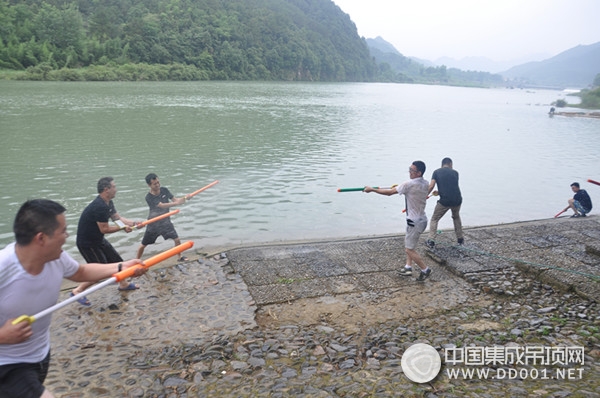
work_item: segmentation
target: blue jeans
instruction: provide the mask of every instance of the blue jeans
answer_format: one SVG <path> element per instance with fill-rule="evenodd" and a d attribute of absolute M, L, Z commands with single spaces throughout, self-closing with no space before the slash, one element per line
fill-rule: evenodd
<path fill-rule="evenodd" d="M 587 209 L 586 209 L 581 205 L 579 201 L 575 200 L 573 203 L 574 206 L 579 214 L 583 215 L 588 213 L 591 211 Z"/>

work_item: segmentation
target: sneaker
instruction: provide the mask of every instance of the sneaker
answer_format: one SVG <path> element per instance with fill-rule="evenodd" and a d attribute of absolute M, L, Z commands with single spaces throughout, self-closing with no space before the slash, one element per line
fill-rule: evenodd
<path fill-rule="evenodd" d="M 574 214 L 569 218 L 577 218 L 581 217 L 581 215 L 577 213 L 575 214 Z"/>
<path fill-rule="evenodd" d="M 464 238 L 460 238 L 457 240 L 458 244 L 459 245 L 463 245 L 464 243 Z"/>
<path fill-rule="evenodd" d="M 412 276 L 412 268 L 407 268 L 405 267 L 398 271 L 398 274 L 401 276 Z"/>
<path fill-rule="evenodd" d="M 435 242 L 432 240 L 428 239 L 425 243 L 428 248 L 433 249 L 435 246 Z"/>
<path fill-rule="evenodd" d="M 421 270 L 419 277 L 415 280 L 418 281 L 423 281 L 429 277 L 431 273 L 431 269 L 430 268 L 425 271 L 423 271 Z"/>

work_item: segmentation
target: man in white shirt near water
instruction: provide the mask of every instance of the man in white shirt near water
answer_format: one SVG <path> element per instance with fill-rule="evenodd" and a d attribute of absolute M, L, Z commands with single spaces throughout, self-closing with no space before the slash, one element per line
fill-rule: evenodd
<path fill-rule="evenodd" d="M 417 160 L 413 162 L 409 168 L 410 180 L 391 188 L 374 188 L 367 185 L 364 189 L 364 193 L 375 192 L 382 195 L 390 196 L 397 194 L 405 194 L 407 220 L 407 224 L 405 240 L 405 251 L 407 255 L 407 259 L 406 264 L 403 270 L 399 271 L 399 274 L 408 276 L 412 275 L 412 266 L 416 263 L 420 269 L 420 274 L 416 281 L 423 281 L 430 276 L 432 270 L 427 267 L 419 254 L 416 250 L 420 236 L 426 228 L 428 220 L 425 211 L 427 196 L 429 189 L 429 182 L 423 178 L 426 168 L 425 163 Z"/>
<path fill-rule="evenodd" d="M 41 318 L 32 323 L 28 319 L 12 324 L 20 315 L 33 315 L 54 305 L 58 300 L 63 278 L 76 282 L 95 281 L 107 278 L 122 269 L 126 269 L 140 263 L 138 259 L 130 260 L 122 263 L 98 264 L 85 264 L 81 265 L 62 249 L 68 236 L 64 206 L 46 199 L 34 199 L 24 203 L 17 213 L 13 226 L 16 242 L 10 244 L 0 251 L 0 398 L 49 398 L 53 396 L 43 385 L 50 361 L 50 315 Z M 133 276 L 141 276 L 146 272 L 146 268 L 138 267 Z"/>

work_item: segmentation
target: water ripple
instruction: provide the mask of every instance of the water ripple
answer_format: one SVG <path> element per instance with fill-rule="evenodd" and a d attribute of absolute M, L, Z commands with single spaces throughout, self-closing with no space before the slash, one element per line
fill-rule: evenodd
<path fill-rule="evenodd" d="M 181 196 L 218 179 L 220 183 L 187 203 L 173 219 L 181 238 L 197 240 L 201 247 L 269 241 L 403 232 L 402 199 L 355 193 L 337 193 L 336 188 L 370 185 L 390 185 L 407 180 L 410 161 L 421 158 L 428 164 L 427 179 L 443 157 L 451 155 L 460 174 L 464 199 L 463 222 L 468 226 L 550 217 L 567 204 L 570 183 L 597 177 L 600 156 L 595 148 L 600 147 L 599 120 L 547 117 L 547 109 L 562 93 L 549 91 L 492 90 L 393 84 L 299 84 L 232 82 L 164 83 L 78 83 L 0 82 L 0 121 L 4 138 L 0 153 L 3 181 L 12 190 L 3 197 L 5 205 L 0 210 L 0 244 L 12 241 L 12 219 L 23 200 L 40 196 L 54 199 L 66 205 L 69 236 L 65 249 L 77 257 L 74 245 L 77 221 L 84 207 L 94 198 L 98 178 L 113 175 L 117 184 L 116 208 L 124 217 L 140 219 L 147 217 L 145 174 L 154 171 L 175 195 Z M 143 232 L 109 234 L 108 238 L 124 256 L 134 256 Z M 160 241 L 149 253 L 172 244 Z M 451 221 L 442 219 L 441 228 L 451 228 Z M 429 201 L 427 211 L 430 216 L 435 202 Z"/>

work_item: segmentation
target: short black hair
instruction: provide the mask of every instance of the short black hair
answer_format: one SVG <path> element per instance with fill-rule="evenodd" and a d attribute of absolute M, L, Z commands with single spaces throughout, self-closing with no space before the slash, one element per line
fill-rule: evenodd
<path fill-rule="evenodd" d="M 412 163 L 415 167 L 416 165 L 417 170 L 421 172 L 421 175 L 425 175 L 424 174 L 426 170 L 426 166 L 424 162 L 419 160 L 417 160 Z"/>
<path fill-rule="evenodd" d="M 159 177 L 154 173 L 149 173 L 145 178 L 146 183 L 149 185 L 151 184 L 151 181 L 156 179 Z"/>
<path fill-rule="evenodd" d="M 447 165 L 452 165 L 452 163 L 453 163 L 451 158 L 447 157 L 446 157 L 442 159 L 442 163 L 441 161 L 442 166 Z"/>
<path fill-rule="evenodd" d="M 52 235 L 59 226 L 57 216 L 64 213 L 67 210 L 60 204 L 51 200 L 45 199 L 34 199 L 27 201 L 21 206 L 16 215 L 13 225 L 13 230 L 17 244 L 24 246 L 30 244 L 37 233 L 42 232 L 48 235 Z"/>
<path fill-rule="evenodd" d="M 111 183 L 114 179 L 111 177 L 104 177 L 100 179 L 97 184 L 97 190 L 99 194 L 103 193 L 105 189 L 109 188 L 111 187 Z"/>
<path fill-rule="evenodd" d="M 578 182 L 574 182 L 569 186 L 573 187 L 574 186 L 578 188 L 580 188 L 580 184 Z"/>

